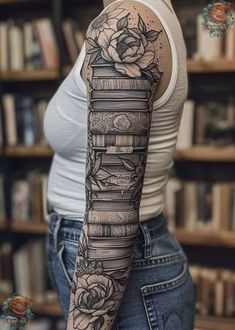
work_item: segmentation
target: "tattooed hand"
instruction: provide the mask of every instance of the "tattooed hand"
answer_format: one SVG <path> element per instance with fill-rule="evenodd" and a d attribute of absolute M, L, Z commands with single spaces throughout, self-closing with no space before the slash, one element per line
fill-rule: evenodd
<path fill-rule="evenodd" d="M 119 1 L 106 9 L 91 23 L 87 33 L 86 44 L 86 55 L 83 73 L 83 78 L 86 83 L 89 97 L 88 104 L 88 125 L 86 181 L 86 212 L 73 279 L 71 291 L 67 330 L 79 329 L 84 330 L 110 330 L 115 319 L 128 280 L 133 252 L 133 247 L 138 230 L 139 209 L 147 156 L 153 97 L 163 72 L 159 67 L 160 60 L 158 56 L 159 44 L 159 36 L 165 33 L 157 17 L 147 6 L 135 1 Z"/>

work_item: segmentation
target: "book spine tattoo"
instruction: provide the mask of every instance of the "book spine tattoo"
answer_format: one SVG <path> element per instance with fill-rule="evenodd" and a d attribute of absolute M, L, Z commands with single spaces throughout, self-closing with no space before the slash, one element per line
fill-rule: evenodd
<path fill-rule="evenodd" d="M 156 62 L 156 55 L 154 45 L 161 31 L 150 30 L 139 14 L 134 27 L 129 25 L 131 13 L 119 6 L 111 7 L 93 21 L 88 31 L 86 41 L 89 62 L 90 76 L 87 80 L 88 96 L 88 130 L 87 153 L 86 182 L 86 209 L 84 223 L 80 239 L 79 249 L 72 284 L 67 329 L 96 330 L 111 328 L 116 315 L 127 283 L 132 259 L 134 242 L 138 231 L 139 210 L 147 157 L 147 151 L 151 119 L 152 103 L 153 94 L 161 75 Z"/>

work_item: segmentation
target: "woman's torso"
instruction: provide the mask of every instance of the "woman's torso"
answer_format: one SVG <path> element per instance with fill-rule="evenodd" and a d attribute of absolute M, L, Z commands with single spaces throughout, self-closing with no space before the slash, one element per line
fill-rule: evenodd
<path fill-rule="evenodd" d="M 49 175 L 48 186 L 48 200 L 56 212 L 67 217 L 83 221 L 86 204 L 85 185 L 86 156 L 87 148 L 87 93 L 85 84 L 80 74 L 85 55 L 84 45 L 80 54 L 70 73 L 60 86 L 50 101 L 44 119 L 44 131 L 49 143 L 55 152 Z M 172 72 L 170 82 L 163 96 L 158 100 L 154 102 L 152 115 L 147 161 L 140 206 L 140 221 L 144 221 L 160 214 L 164 208 L 165 187 L 169 177 L 169 171 L 173 164 L 173 157 L 184 103 L 187 93 L 186 51 L 181 29 L 175 13 L 162 1 L 148 0 L 140 0 L 144 4 L 148 5 L 154 10 L 161 21 L 168 36 L 172 53 Z"/>

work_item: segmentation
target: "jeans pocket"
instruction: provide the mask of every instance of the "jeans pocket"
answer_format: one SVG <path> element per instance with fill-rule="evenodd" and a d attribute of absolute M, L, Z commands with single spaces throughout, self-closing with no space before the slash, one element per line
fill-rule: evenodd
<path fill-rule="evenodd" d="M 191 276 L 189 272 L 187 261 L 183 261 L 181 272 L 173 278 L 166 281 L 144 286 L 141 289 L 141 293 L 149 325 L 149 329 L 154 330 L 193 330 L 195 309 L 195 297 L 194 288 Z"/>
<path fill-rule="evenodd" d="M 68 241 L 64 240 L 59 242 L 58 256 L 58 260 L 63 274 L 68 285 L 71 286 L 72 281 L 75 267 L 76 259 L 78 251 L 78 242 Z"/>

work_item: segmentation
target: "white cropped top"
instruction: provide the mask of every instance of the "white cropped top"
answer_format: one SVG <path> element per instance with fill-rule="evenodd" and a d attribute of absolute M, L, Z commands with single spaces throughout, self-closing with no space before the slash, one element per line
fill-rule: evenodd
<path fill-rule="evenodd" d="M 47 199 L 57 213 L 72 219 L 83 221 L 86 203 L 85 188 L 85 178 L 87 143 L 87 95 L 86 86 L 80 74 L 85 55 L 85 49 L 84 44 L 81 52 L 71 71 L 62 83 L 48 104 L 44 119 L 44 131 L 48 141 L 55 152 L 49 174 Z M 169 177 L 169 171 L 173 165 L 173 159 L 182 113 L 183 105 L 187 96 L 188 86 L 186 67 L 186 51 L 181 28 L 173 9 L 169 8 L 163 1 L 149 0 L 137 0 L 149 6 L 156 13 L 166 32 L 171 46 L 172 56 L 172 74 L 168 88 L 161 98 L 155 102 L 153 108 L 146 168 L 139 213 L 142 222 L 161 213 L 164 208 L 165 187 Z"/>

